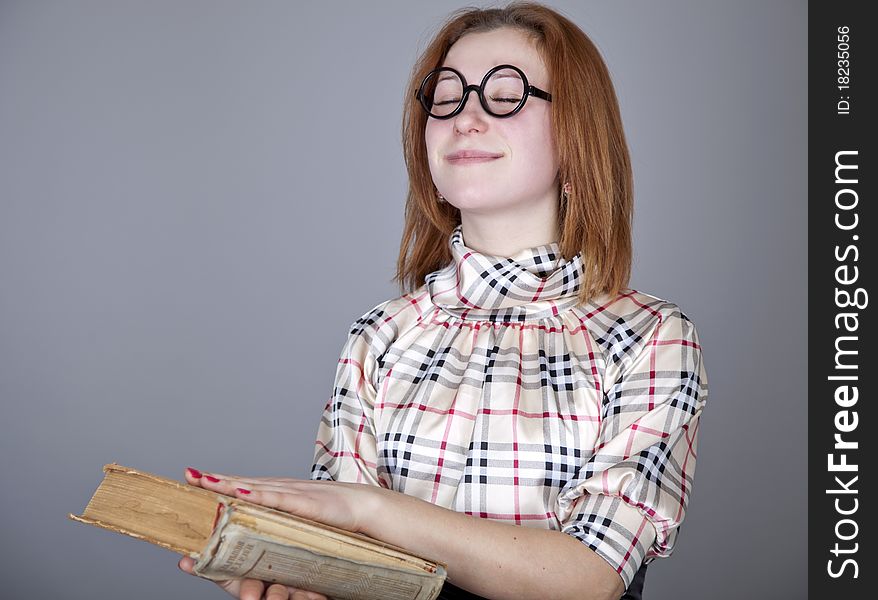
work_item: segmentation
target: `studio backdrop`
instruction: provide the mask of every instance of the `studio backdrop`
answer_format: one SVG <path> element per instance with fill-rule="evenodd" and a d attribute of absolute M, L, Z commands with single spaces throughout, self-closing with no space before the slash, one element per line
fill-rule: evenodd
<path fill-rule="evenodd" d="M 161 1 L 150 2 L 2 0 L 0 8 L 0 477 L 1 581 L 3 598 L 219 598 L 224 594 L 212 584 L 181 573 L 171 552 L 69 521 L 66 514 L 81 512 L 101 477 L 101 466 L 112 461 L 180 479 L 187 465 L 220 472 L 307 477 L 319 418 L 331 391 L 338 355 L 353 320 L 400 292 L 392 282 L 399 247 L 407 182 L 400 133 L 404 87 L 414 60 L 448 14 L 466 3 L 452 1 L 306 2 Z M 635 172 L 635 260 L 631 287 L 677 303 L 698 327 L 711 390 L 701 424 L 695 485 L 673 558 L 652 563 L 645 583 L 646 599 L 804 598 L 806 582 L 806 127 L 807 7 L 804 1 L 633 0 L 618 2 L 550 0 L 597 42 L 614 77 Z"/>

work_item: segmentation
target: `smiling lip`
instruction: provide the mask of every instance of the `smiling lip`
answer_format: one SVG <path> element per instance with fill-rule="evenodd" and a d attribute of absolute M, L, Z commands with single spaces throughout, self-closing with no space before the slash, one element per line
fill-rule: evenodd
<path fill-rule="evenodd" d="M 500 153 L 494 153 L 477 150 L 462 150 L 446 155 L 446 160 L 452 164 L 467 164 L 487 162 L 501 157 L 504 155 Z"/>

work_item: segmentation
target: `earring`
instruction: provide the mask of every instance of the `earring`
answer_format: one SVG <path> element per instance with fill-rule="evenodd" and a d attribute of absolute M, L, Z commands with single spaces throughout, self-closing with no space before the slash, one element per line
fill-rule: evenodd
<path fill-rule="evenodd" d="M 570 194 L 572 190 L 572 186 L 569 182 L 565 182 L 562 187 L 561 198 L 562 202 L 566 203 Z"/>
<path fill-rule="evenodd" d="M 444 196 L 440 193 L 439 193 L 437 189 L 436 194 L 437 199 L 440 203 L 442 202 L 446 202 L 446 200 Z"/>

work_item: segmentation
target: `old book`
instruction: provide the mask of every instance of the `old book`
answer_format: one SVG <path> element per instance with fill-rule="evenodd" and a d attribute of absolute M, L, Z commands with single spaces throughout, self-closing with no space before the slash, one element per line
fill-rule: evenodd
<path fill-rule="evenodd" d="M 322 593 L 333 599 L 392 600 L 432 600 L 438 596 L 445 579 L 445 565 L 412 555 L 403 549 L 373 539 L 241 500 L 116 464 L 104 465 L 105 476 L 82 515 L 68 515 L 71 519 L 128 535 L 194 558 L 196 574 L 211 580 L 250 578 L 286 584 Z"/>

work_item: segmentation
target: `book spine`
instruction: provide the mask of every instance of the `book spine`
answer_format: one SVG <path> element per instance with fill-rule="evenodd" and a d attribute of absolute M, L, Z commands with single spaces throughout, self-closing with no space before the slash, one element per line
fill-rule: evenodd
<path fill-rule="evenodd" d="M 435 574 L 421 574 L 361 563 L 352 560 L 319 554 L 305 548 L 278 542 L 231 520 L 235 508 L 226 504 L 220 512 L 213 534 L 197 561 L 194 572 L 205 578 L 219 581 L 240 578 L 250 578 L 288 585 L 324 594 L 334 599 L 387 600 L 433 600 L 440 592 L 444 578 L 444 568 Z"/>

